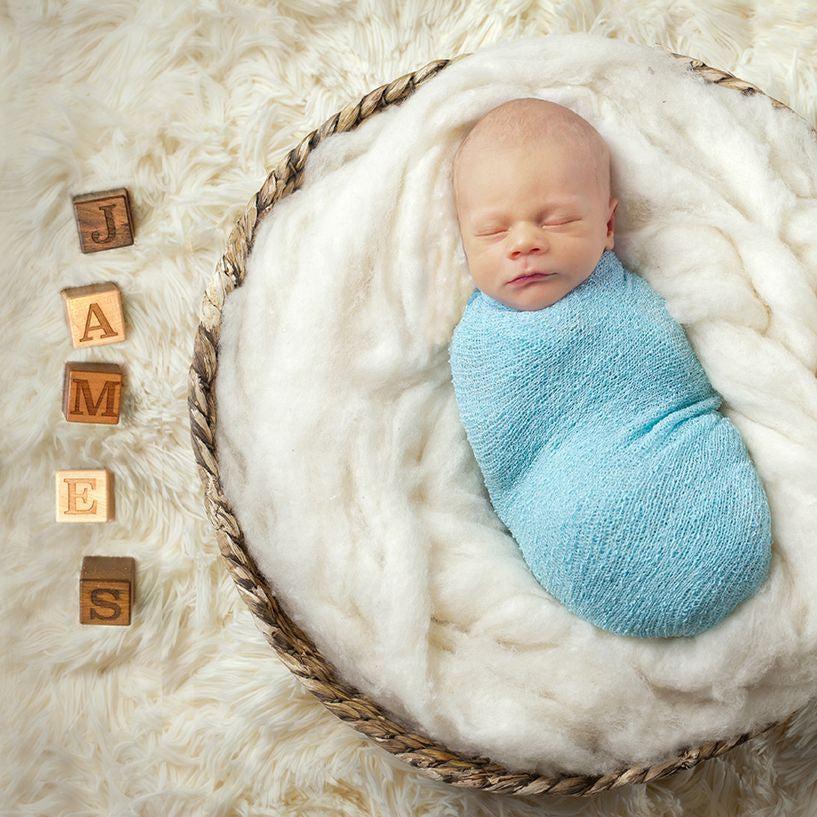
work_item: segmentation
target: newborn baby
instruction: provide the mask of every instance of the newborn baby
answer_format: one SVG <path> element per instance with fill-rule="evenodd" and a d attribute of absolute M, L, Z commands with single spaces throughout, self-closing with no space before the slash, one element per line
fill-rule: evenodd
<path fill-rule="evenodd" d="M 721 403 L 680 326 L 668 313 L 664 299 L 641 277 L 625 269 L 613 251 L 616 199 L 611 197 L 610 156 L 603 139 L 589 123 L 569 109 L 542 99 L 514 99 L 488 112 L 462 141 L 454 160 L 454 192 L 461 235 L 469 269 L 477 287 L 455 329 L 449 350 L 453 384 L 460 415 L 496 512 L 515 539 L 535 579 L 572 612 L 606 631 L 640 637 L 692 636 L 717 624 L 765 582 L 771 562 L 771 515 L 765 492 L 738 429 L 718 409 Z"/>

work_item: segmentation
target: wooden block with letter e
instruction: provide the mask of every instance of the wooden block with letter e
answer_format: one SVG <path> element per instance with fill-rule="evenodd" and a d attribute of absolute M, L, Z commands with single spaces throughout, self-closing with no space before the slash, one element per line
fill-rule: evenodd
<path fill-rule="evenodd" d="M 118 364 L 69 361 L 65 363 L 63 389 L 63 414 L 68 422 L 104 424 L 118 424 L 120 417 L 121 394 L 123 379 L 122 370 Z"/>
<path fill-rule="evenodd" d="M 128 192 L 125 187 L 74 196 L 72 200 L 82 253 L 90 253 L 129 245 L 133 244 L 133 223 Z"/>
<path fill-rule="evenodd" d="M 106 469 L 72 469 L 55 471 L 56 489 L 56 522 L 106 522 L 114 519 L 113 473 Z"/>
<path fill-rule="evenodd" d="M 81 624 L 121 625 L 131 625 L 132 609 L 135 599 L 135 559 L 131 557 L 85 556 L 82 562 L 80 578 L 79 610 Z"/>
<path fill-rule="evenodd" d="M 121 342 L 125 340 L 125 328 L 120 289 L 113 282 L 106 282 L 62 289 L 61 294 L 63 298 L 73 346 L 77 348 L 81 348 Z"/>

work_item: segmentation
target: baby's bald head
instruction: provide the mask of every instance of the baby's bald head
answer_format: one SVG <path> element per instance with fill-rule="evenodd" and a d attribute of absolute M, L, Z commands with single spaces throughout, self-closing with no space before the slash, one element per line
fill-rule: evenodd
<path fill-rule="evenodd" d="M 592 125 L 569 108 L 547 100 L 529 97 L 510 100 L 490 110 L 474 125 L 460 144 L 453 159 L 453 179 L 455 198 L 458 202 L 463 180 L 467 178 L 470 163 L 476 161 L 490 161 L 492 151 L 498 148 L 562 149 L 569 152 L 572 157 L 591 168 L 598 194 L 606 205 L 611 195 L 610 152 L 604 140 Z"/>

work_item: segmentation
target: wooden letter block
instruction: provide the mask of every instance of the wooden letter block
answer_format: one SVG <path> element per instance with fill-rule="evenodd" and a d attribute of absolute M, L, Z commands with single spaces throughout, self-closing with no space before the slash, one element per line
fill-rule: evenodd
<path fill-rule="evenodd" d="M 132 608 L 135 600 L 135 559 L 131 557 L 85 556 L 82 562 L 80 580 L 79 608 L 81 624 L 104 625 L 130 625 Z"/>
<path fill-rule="evenodd" d="M 114 519 L 113 473 L 105 469 L 75 470 L 56 470 L 56 521 L 69 523 L 84 522 L 106 522 Z"/>
<path fill-rule="evenodd" d="M 72 199 L 82 253 L 90 253 L 129 245 L 133 244 L 133 224 L 128 192 L 126 187 L 75 196 Z"/>
<path fill-rule="evenodd" d="M 121 342 L 125 340 L 125 329 L 120 289 L 113 282 L 61 289 L 61 294 L 64 301 L 68 323 L 74 348 L 81 348 Z"/>
<path fill-rule="evenodd" d="M 104 424 L 118 424 L 120 417 L 121 391 L 123 380 L 122 369 L 116 364 L 69 361 L 65 363 L 63 390 L 63 413 L 66 420 L 70 422 Z"/>

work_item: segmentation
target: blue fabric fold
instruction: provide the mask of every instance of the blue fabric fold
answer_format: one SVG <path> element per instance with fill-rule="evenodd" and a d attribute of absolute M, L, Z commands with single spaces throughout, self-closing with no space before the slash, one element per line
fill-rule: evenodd
<path fill-rule="evenodd" d="M 535 579 L 574 614 L 616 634 L 640 637 L 692 636 L 713 626 L 759 589 L 769 574 L 771 558 L 771 516 L 766 493 L 737 427 L 718 410 L 722 400 L 710 383 L 681 326 L 669 315 L 664 298 L 639 276 L 626 269 L 612 250 L 605 249 L 590 277 L 549 307 L 535 311 L 516 310 L 475 289 L 452 336 L 448 355 L 459 414 L 495 510 L 516 541 Z"/>

